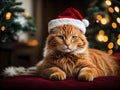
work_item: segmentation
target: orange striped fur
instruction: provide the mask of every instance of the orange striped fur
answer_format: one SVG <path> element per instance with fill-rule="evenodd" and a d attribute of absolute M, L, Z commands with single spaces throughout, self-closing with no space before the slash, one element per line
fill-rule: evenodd
<path fill-rule="evenodd" d="M 46 43 L 44 50 L 44 55 L 43 60 L 37 63 L 36 68 L 37 66 L 37 72 L 40 76 L 53 80 L 63 80 L 67 78 L 68 77 L 74 77 L 78 79 L 79 80 L 88 81 L 92 81 L 94 78 L 102 76 L 113 76 L 120 75 L 120 65 L 115 57 L 111 56 L 104 52 L 99 50 L 89 48 L 89 44 L 84 34 L 77 28 L 71 25 L 63 25 L 58 27 L 57 27 L 52 30 L 51 31 L 47 38 Z"/>

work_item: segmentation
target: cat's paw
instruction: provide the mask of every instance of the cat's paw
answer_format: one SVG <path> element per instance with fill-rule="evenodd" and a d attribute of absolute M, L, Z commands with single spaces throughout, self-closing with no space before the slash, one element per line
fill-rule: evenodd
<path fill-rule="evenodd" d="M 57 72 L 52 74 L 51 74 L 49 78 L 52 80 L 62 80 L 66 79 L 66 74 L 64 73 Z"/>
<path fill-rule="evenodd" d="M 85 81 L 93 81 L 94 77 L 93 73 L 88 70 L 81 70 L 81 71 L 78 76 L 78 80 Z"/>

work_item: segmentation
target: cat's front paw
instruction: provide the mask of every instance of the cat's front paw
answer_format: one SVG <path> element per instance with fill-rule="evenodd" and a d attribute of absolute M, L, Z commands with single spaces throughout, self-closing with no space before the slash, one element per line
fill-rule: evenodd
<path fill-rule="evenodd" d="M 62 80 L 66 79 L 66 74 L 64 73 L 57 72 L 52 74 L 51 74 L 49 78 L 52 80 Z"/>
<path fill-rule="evenodd" d="M 78 76 L 78 80 L 85 81 L 93 81 L 94 77 L 93 73 L 89 70 L 85 69 L 87 70 L 81 70 L 81 71 Z"/>

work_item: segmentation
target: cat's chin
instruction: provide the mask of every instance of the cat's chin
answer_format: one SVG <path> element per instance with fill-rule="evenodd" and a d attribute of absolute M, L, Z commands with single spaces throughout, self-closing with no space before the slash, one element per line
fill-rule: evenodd
<path fill-rule="evenodd" d="M 85 47 L 81 49 L 74 49 L 76 50 L 68 49 L 63 49 L 62 51 L 62 49 L 58 51 L 65 53 L 69 53 L 80 54 L 84 53 L 86 51 L 87 47 Z"/>
<path fill-rule="evenodd" d="M 74 52 L 72 50 L 68 49 L 64 50 L 61 52 L 67 53 Z"/>

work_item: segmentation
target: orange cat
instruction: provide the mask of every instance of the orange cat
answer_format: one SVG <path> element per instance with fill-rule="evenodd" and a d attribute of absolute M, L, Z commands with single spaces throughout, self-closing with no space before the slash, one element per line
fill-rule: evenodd
<path fill-rule="evenodd" d="M 79 29 L 72 25 L 67 24 L 56 27 L 52 30 L 51 31 L 48 36 L 46 41 L 46 45 L 44 49 L 44 56 L 43 60 L 39 62 L 36 66 L 38 75 L 43 76 L 41 77 L 47 78 L 53 80 L 63 80 L 67 78 L 68 77 L 75 77 L 79 80 L 88 81 L 92 81 L 94 78 L 102 76 L 111 76 L 120 75 L 120 65 L 117 61 L 115 57 L 111 56 L 104 52 L 99 50 L 94 49 L 90 49 L 88 45 L 89 45 L 84 34 Z"/>
<path fill-rule="evenodd" d="M 73 8 L 68 8 L 68 9 L 59 15 L 58 15 L 57 19 L 55 19 L 51 20 L 48 24 L 48 30 L 49 34 L 47 38 L 44 50 L 44 55 L 43 60 L 41 60 L 36 66 L 34 70 L 34 68 L 28 69 L 27 69 L 23 67 L 9 67 L 5 69 L 3 75 L 7 76 L 26 75 L 36 75 L 38 74 L 39 76 L 53 80 L 63 80 L 67 78 L 68 77 L 75 77 L 79 80 L 88 81 L 92 81 L 94 78 L 102 76 L 111 76 L 120 75 L 120 65 L 115 57 L 111 56 L 104 52 L 99 50 L 93 49 L 89 49 L 89 44 L 85 36 L 86 28 L 89 24 L 89 21 L 82 16 L 80 12 Z M 36 69 L 37 67 L 37 71 Z"/>

